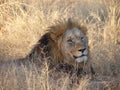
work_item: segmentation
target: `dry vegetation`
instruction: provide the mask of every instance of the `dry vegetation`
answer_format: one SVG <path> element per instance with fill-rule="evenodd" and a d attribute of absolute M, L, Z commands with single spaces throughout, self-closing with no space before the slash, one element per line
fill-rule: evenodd
<path fill-rule="evenodd" d="M 1 0 L 0 3 L 0 63 L 0 90 L 120 90 L 120 4 L 119 0 Z M 16 60 L 20 58 L 24 58 L 31 50 L 34 45 L 40 37 L 41 35 L 45 33 L 45 29 L 52 24 L 58 20 L 62 19 L 66 19 L 70 18 L 70 17 L 79 21 L 86 25 L 88 29 L 88 33 L 91 59 L 90 59 L 93 64 L 96 74 L 95 78 L 93 79 L 88 75 L 83 76 L 78 82 L 76 75 L 70 76 L 68 73 L 60 72 L 49 71 L 47 65 L 43 63 L 43 66 L 39 68 L 32 63 L 28 63 L 26 66 L 17 64 L 12 62 L 12 60 Z"/>

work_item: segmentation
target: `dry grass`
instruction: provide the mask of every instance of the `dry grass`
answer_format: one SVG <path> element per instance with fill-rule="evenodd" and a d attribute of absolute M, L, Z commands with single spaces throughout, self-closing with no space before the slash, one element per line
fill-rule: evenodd
<path fill-rule="evenodd" d="M 0 67 L 0 90 L 68 90 L 120 90 L 120 52 L 120 4 L 119 0 L 80 0 L 68 0 L 70 1 L 62 0 L 28 0 L 1 0 L 0 3 L 0 62 L 1 60 Z M 87 26 L 88 30 L 89 43 L 90 49 L 91 58 L 90 59 L 93 64 L 96 74 L 96 79 L 92 80 L 89 75 L 84 76 L 81 78 L 79 83 L 77 83 L 78 78 L 74 75 L 70 77 L 69 73 L 59 72 L 55 72 L 49 71 L 47 65 L 40 68 L 36 67 L 33 63 L 28 63 L 26 66 L 13 63 L 10 61 L 25 57 L 30 51 L 41 35 L 45 33 L 45 29 L 52 24 L 58 20 L 63 19 L 61 18 L 67 19 L 71 17 L 83 23 Z M 8 61 L 5 63 L 2 61 Z"/>

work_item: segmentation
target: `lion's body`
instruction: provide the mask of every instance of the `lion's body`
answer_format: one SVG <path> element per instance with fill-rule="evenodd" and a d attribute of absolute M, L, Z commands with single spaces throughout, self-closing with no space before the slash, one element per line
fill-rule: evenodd
<path fill-rule="evenodd" d="M 35 53 L 36 51 L 41 58 L 42 59 L 48 59 L 49 56 L 49 58 L 51 63 L 55 65 L 63 63 L 66 63 L 74 66 L 82 63 L 87 62 L 88 54 L 88 43 L 86 35 L 86 28 L 80 25 L 79 23 L 73 22 L 69 20 L 67 21 L 61 22 L 56 25 L 51 26 L 50 28 L 49 26 L 48 32 L 42 36 L 35 48 L 33 49 L 32 54 L 33 52 Z"/>

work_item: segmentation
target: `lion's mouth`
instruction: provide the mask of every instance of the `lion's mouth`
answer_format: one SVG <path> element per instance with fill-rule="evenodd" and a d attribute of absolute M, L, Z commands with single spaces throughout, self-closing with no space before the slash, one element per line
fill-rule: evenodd
<path fill-rule="evenodd" d="M 85 56 L 87 55 L 82 54 L 81 56 L 77 56 L 73 55 L 74 59 Z"/>
<path fill-rule="evenodd" d="M 87 60 L 87 55 L 81 54 L 83 55 L 76 57 L 78 56 L 73 55 L 73 56 L 75 60 L 76 61 L 80 63 L 82 62 L 86 62 Z"/>

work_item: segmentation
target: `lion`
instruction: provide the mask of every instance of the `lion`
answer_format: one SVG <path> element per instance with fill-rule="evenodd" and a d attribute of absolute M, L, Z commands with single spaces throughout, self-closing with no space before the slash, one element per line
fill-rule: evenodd
<path fill-rule="evenodd" d="M 38 42 L 36 46 L 33 50 L 32 52 L 36 53 L 37 52 L 39 56 L 43 59 L 47 59 L 49 61 L 50 59 L 50 63 L 52 63 L 54 65 L 62 64 L 66 63 L 75 67 L 83 67 L 88 61 L 89 52 L 88 43 L 88 39 L 86 33 L 87 35 L 87 28 L 82 25 L 79 23 L 70 19 L 69 20 L 60 22 L 54 25 L 50 26 L 47 30 L 47 31 L 41 38 Z"/>

